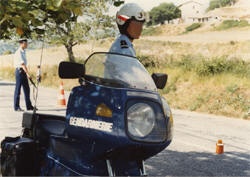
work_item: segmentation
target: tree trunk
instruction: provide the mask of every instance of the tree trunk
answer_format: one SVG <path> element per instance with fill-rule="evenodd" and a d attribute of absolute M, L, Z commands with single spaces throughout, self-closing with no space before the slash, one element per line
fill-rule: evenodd
<path fill-rule="evenodd" d="M 73 44 L 66 44 L 65 47 L 67 49 L 68 57 L 70 62 L 75 62 L 75 58 L 73 52 Z"/>

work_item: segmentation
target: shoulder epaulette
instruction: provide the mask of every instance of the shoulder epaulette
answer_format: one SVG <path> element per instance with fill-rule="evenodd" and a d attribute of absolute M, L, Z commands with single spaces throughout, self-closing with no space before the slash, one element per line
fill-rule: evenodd
<path fill-rule="evenodd" d="M 123 48 L 128 48 L 129 47 L 126 41 L 125 40 L 121 40 L 120 43 L 120 47 Z"/>

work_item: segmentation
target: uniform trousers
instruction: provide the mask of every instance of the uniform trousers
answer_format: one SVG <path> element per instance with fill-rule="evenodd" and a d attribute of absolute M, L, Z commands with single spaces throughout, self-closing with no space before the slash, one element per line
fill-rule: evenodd
<path fill-rule="evenodd" d="M 33 108 L 33 107 L 30 100 L 30 89 L 26 73 L 24 71 L 22 68 L 16 68 L 15 73 L 16 83 L 14 95 L 14 108 L 16 111 L 19 107 L 20 109 L 20 99 L 21 87 L 23 87 L 24 97 L 25 97 L 26 109 L 28 110 Z"/>

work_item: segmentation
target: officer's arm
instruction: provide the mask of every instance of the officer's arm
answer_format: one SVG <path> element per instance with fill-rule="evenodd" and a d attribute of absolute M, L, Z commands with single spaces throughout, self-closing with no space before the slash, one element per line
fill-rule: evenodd
<path fill-rule="evenodd" d="M 22 62 L 21 66 L 24 71 L 26 74 L 29 79 L 30 77 L 30 76 L 27 68 L 25 64 L 23 63 Z"/>

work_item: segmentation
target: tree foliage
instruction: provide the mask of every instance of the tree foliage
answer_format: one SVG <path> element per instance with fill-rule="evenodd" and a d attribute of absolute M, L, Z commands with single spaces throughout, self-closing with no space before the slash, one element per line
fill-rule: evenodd
<path fill-rule="evenodd" d="M 37 3 L 37 5 L 30 0 L 24 1 L 26 0 L 1 0 L 0 3 L 0 38 L 3 39 L 8 39 L 12 37 L 13 36 L 13 32 L 15 29 L 17 33 L 21 36 L 23 36 L 37 30 L 36 27 L 39 26 L 43 25 L 44 17 L 45 17 L 44 12 L 46 8 L 46 7 L 41 4 Z"/>
<path fill-rule="evenodd" d="M 212 10 L 216 8 L 224 7 L 235 3 L 237 1 L 235 0 L 211 0 L 209 4 L 208 10 Z"/>
<path fill-rule="evenodd" d="M 72 28 L 71 23 L 75 23 L 77 21 L 77 17 L 83 14 L 83 7 L 87 6 L 92 1 L 70 0 L 9 0 L 0 0 L 0 19 L 1 17 L 0 26 L 0 39 L 7 39 L 12 38 L 17 34 L 21 37 L 31 37 L 35 32 L 35 36 L 39 38 L 45 34 L 47 29 L 48 31 L 51 26 L 56 27 L 60 26 L 61 28 L 58 30 L 59 34 L 63 33 L 70 36 L 69 32 Z M 68 40 L 69 43 L 64 45 L 66 46 L 70 45 L 71 40 Z M 16 33 L 14 32 L 16 29 Z"/>
<path fill-rule="evenodd" d="M 163 3 L 158 6 L 153 8 L 149 13 L 150 17 L 150 24 L 154 25 L 159 24 L 164 24 L 165 21 L 169 21 L 168 22 L 173 19 L 181 17 L 181 10 L 172 3 Z"/>
<path fill-rule="evenodd" d="M 98 1 L 92 0 L 0 0 L 0 39 L 13 39 L 18 33 L 19 37 L 35 37 L 40 38 L 45 35 L 49 37 L 50 42 L 55 41 L 62 44 L 66 47 L 70 60 L 74 62 L 74 57 L 72 47 L 82 40 L 95 25 L 94 23 L 100 23 L 100 18 L 104 19 L 106 17 L 105 15 L 101 16 L 100 13 L 102 13 L 108 4 L 116 0 L 102 0 Z M 83 15 L 87 16 L 88 14 L 90 20 L 87 22 L 78 23 L 78 17 Z M 104 25 L 108 26 L 109 21 L 101 20 L 107 23 Z M 92 22 L 94 21 L 99 21 L 99 22 Z"/>
<path fill-rule="evenodd" d="M 107 9 L 107 4 L 106 0 L 100 0 L 98 1 L 92 1 L 88 3 L 88 8 L 84 8 L 81 19 L 77 18 L 80 17 L 75 15 L 74 14 L 67 18 L 67 20 L 62 23 L 55 21 L 59 18 L 52 19 L 47 31 L 47 36 L 51 39 L 49 39 L 51 43 L 61 44 L 64 45 L 67 51 L 69 60 L 74 63 L 75 59 L 73 52 L 73 47 L 78 44 L 86 41 L 92 38 L 98 38 L 98 34 L 96 33 L 96 29 L 104 29 L 107 27 L 111 26 L 111 21 L 109 16 L 104 14 Z"/>

